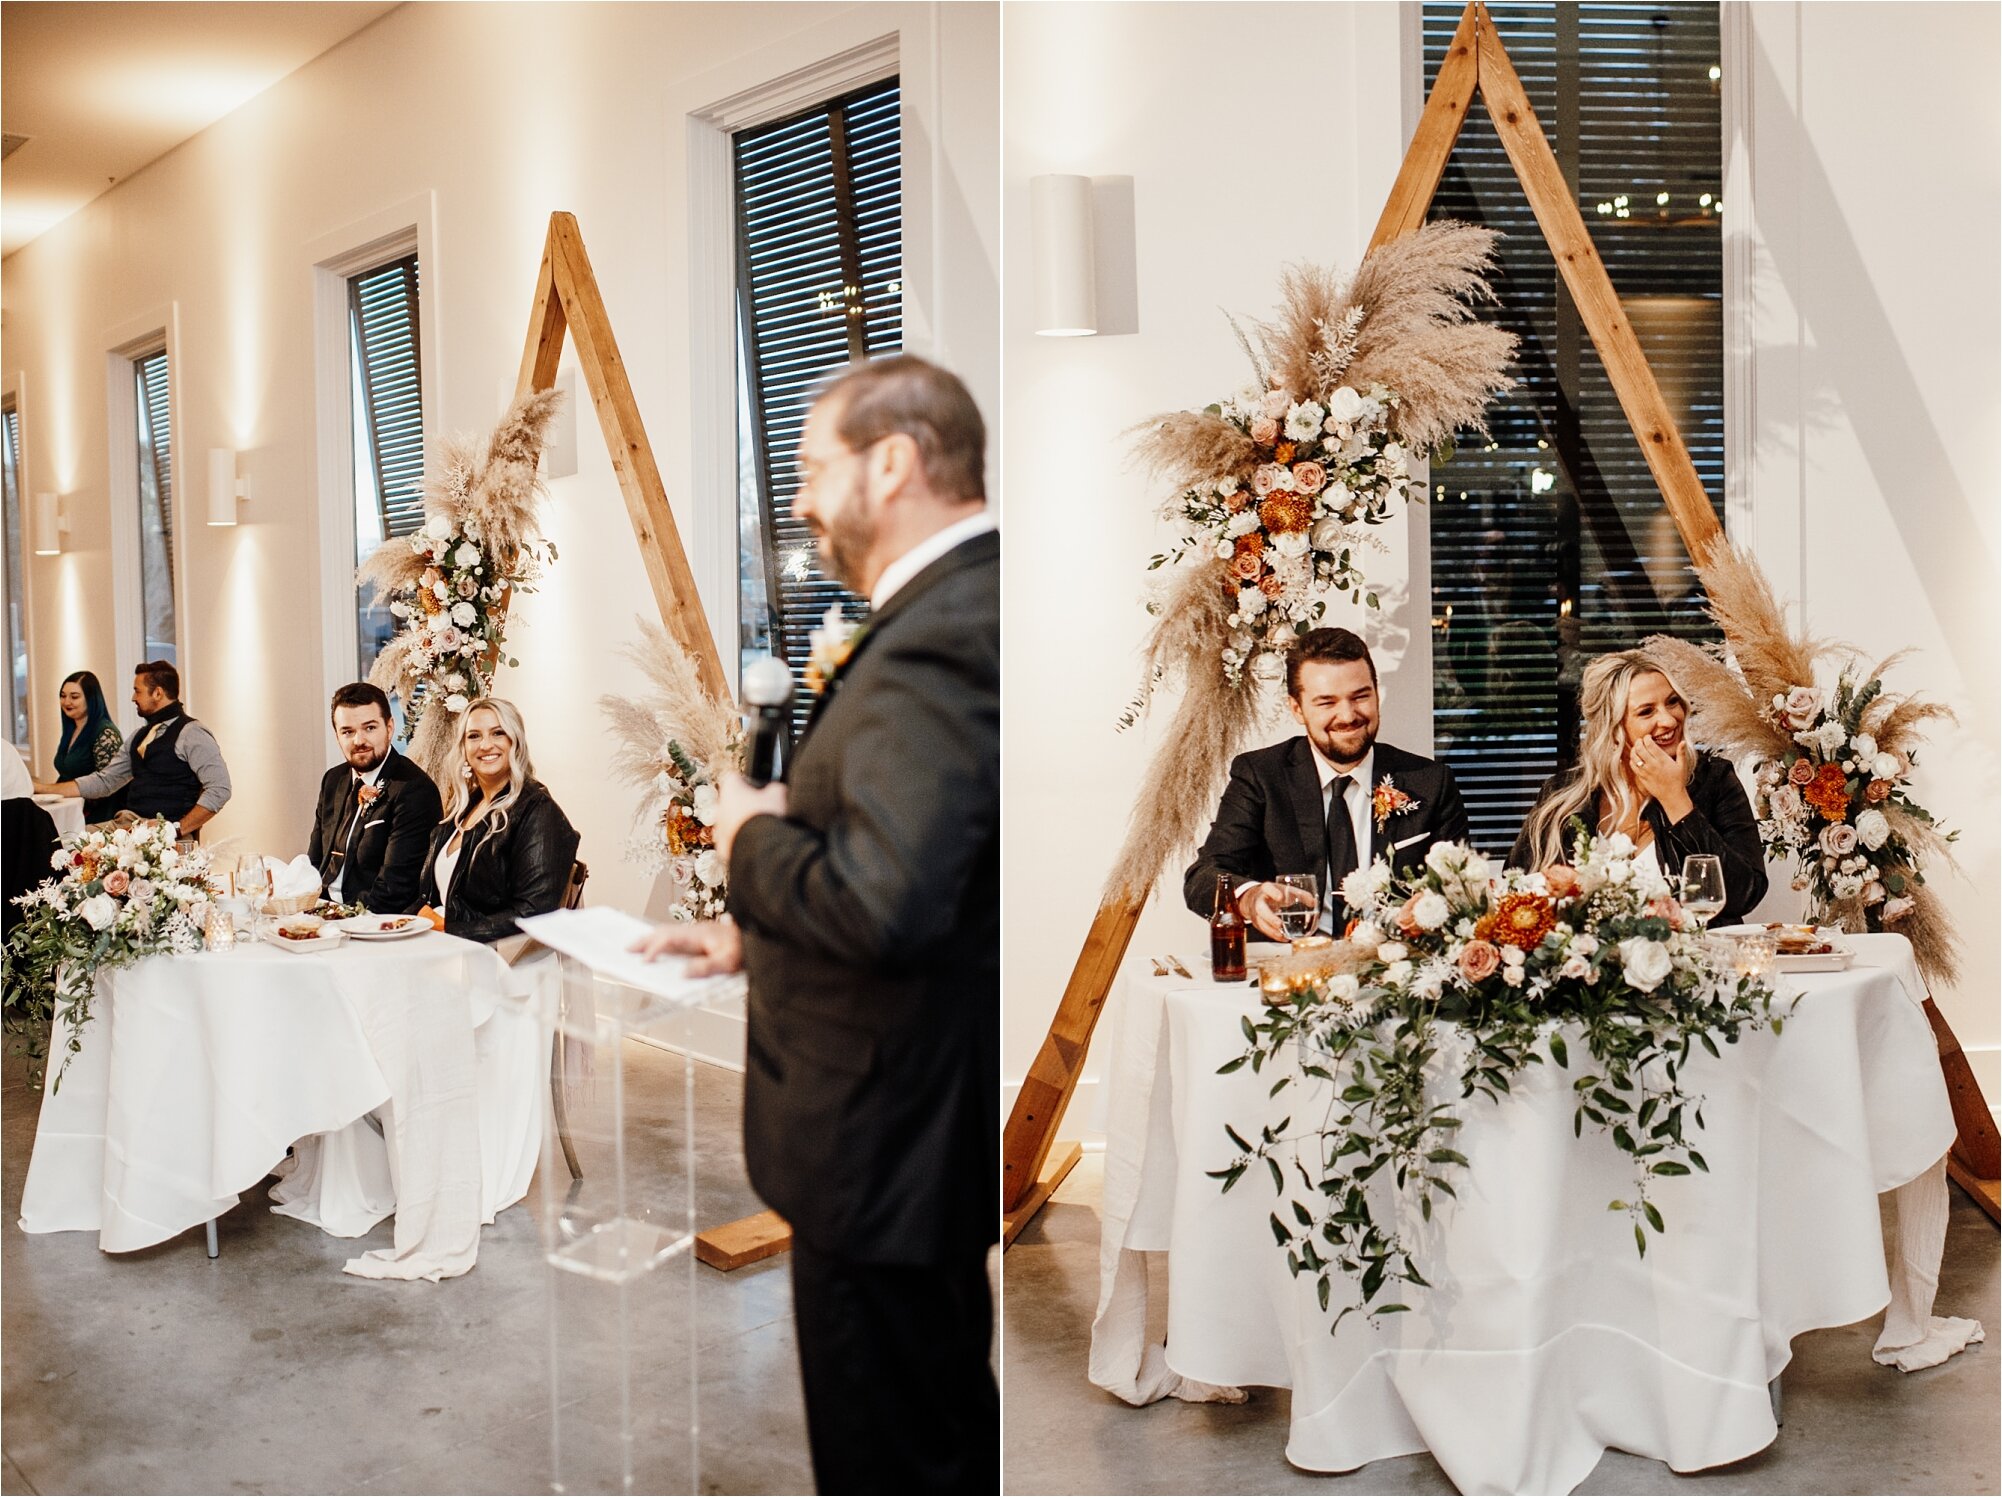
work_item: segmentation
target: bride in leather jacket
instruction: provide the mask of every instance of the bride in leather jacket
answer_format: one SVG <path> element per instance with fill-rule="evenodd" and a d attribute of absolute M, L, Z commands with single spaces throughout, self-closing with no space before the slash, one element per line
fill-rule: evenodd
<path fill-rule="evenodd" d="M 488 944 L 518 933 L 516 918 L 555 911 L 562 905 L 580 837 L 544 785 L 534 777 L 519 709 L 506 700 L 490 698 L 474 701 L 460 717 L 457 775 L 449 776 L 447 814 L 432 833 L 420 883 L 421 907 L 449 934 Z"/>

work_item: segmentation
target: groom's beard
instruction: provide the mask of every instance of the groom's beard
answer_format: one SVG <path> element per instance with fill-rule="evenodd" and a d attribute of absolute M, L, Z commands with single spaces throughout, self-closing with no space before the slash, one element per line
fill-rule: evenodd
<path fill-rule="evenodd" d="M 1333 764 L 1350 764 L 1359 762 L 1373 747 L 1378 735 L 1380 721 L 1357 727 L 1320 731 L 1309 725 L 1308 735 L 1315 748 Z"/>

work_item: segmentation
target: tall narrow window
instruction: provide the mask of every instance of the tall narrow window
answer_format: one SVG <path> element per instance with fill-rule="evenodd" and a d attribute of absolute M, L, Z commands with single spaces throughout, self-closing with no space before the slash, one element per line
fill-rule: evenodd
<path fill-rule="evenodd" d="M 26 751 L 29 745 L 28 706 L 28 669 L 25 622 L 22 503 L 19 462 L 19 421 L 16 403 L 10 397 L 0 407 L 0 476 L 4 476 L 6 643 L 10 682 L 8 740 Z"/>
<path fill-rule="evenodd" d="M 421 401 L 418 258 L 413 254 L 349 278 L 353 466 L 355 478 L 355 555 L 357 564 L 388 538 L 410 535 L 422 526 L 423 418 Z M 370 591 L 357 597 L 359 673 L 365 677 L 396 627 L 386 600 Z"/>
<path fill-rule="evenodd" d="M 149 660 L 177 661 L 177 612 L 173 556 L 173 460 L 167 352 L 161 350 L 135 359 L 141 583 L 144 657 Z"/>
<path fill-rule="evenodd" d="M 790 511 L 799 484 L 795 455 L 815 387 L 849 363 L 894 353 L 902 347 L 901 199 L 899 86 L 889 79 L 790 118 L 737 133 L 734 142 L 739 249 L 740 648 L 745 658 L 769 652 L 796 664 L 805 661 L 808 636 L 832 605 L 855 617 L 864 604 L 820 572 L 811 533 Z"/>
<path fill-rule="evenodd" d="M 1451 463 L 1435 467 L 1431 526 L 1435 743 L 1465 792 L 1476 843 L 1505 853 L 1544 779 L 1576 759 L 1579 673 L 1591 658 L 1658 633 L 1710 637 L 1688 557 L 1491 123 L 1479 108 L 1469 112 L 1431 211 L 1500 230 L 1497 320 L 1519 336 L 1517 387 L 1490 407 L 1491 440 L 1464 437 Z M 1720 48 L 1717 6 L 1664 0 L 1649 4 L 1494 4 L 1489 11 L 1556 154 L 1714 505 L 1721 511 L 1723 482 Z M 1458 4 L 1424 4 L 1425 75 L 1431 84 L 1462 11 Z"/>

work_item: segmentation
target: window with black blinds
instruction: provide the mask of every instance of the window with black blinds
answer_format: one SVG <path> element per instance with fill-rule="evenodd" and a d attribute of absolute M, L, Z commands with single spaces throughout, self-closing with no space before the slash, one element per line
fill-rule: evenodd
<path fill-rule="evenodd" d="M 28 665 L 26 647 L 24 586 L 24 534 L 19 468 L 19 411 L 11 398 L 0 406 L 0 478 L 4 478 L 4 528 L 6 608 L 6 644 L 10 681 L 8 740 L 26 751 L 29 745 L 28 702 Z"/>
<path fill-rule="evenodd" d="M 1470 110 L 1430 213 L 1499 229 L 1496 319 L 1519 336 L 1517 387 L 1489 407 L 1490 439 L 1464 433 L 1451 463 L 1433 466 L 1432 561 L 1435 744 L 1465 792 L 1476 844 L 1505 854 L 1545 778 L 1576 760 L 1579 673 L 1591 658 L 1658 633 L 1709 638 L 1699 585 L 1641 452 L 1483 107 Z M 1720 48 L 1718 7 L 1708 3 L 1596 4 L 1493 4 L 1487 9 L 1565 174 L 1706 488 L 1721 514 L 1723 480 Z M 1429 89 L 1463 9 L 1458 3 L 1423 5 L 1426 82 Z"/>
<path fill-rule="evenodd" d="M 168 354 L 163 350 L 135 359 L 136 408 L 141 552 L 141 588 L 145 659 L 175 661 L 177 657 L 177 613 L 174 586 L 173 549 L 173 448 L 170 412 Z"/>
<path fill-rule="evenodd" d="M 424 431 L 421 392 L 421 343 L 419 331 L 419 261 L 414 253 L 348 278 L 350 334 L 356 559 L 358 563 L 388 539 L 410 535 L 423 526 Z M 357 636 L 360 673 L 365 677 L 381 649 L 396 632 L 397 622 L 388 611 L 388 601 L 369 590 L 357 596 Z"/>
<path fill-rule="evenodd" d="M 790 512 L 798 482 L 795 455 L 815 389 L 847 364 L 900 351 L 902 330 L 900 91 L 895 79 L 870 86 L 785 120 L 739 132 L 734 138 L 737 220 L 743 495 L 741 644 L 745 655 L 774 653 L 798 668 L 807 659 L 808 637 L 832 604 L 858 618 L 865 604 L 820 572 L 812 535 Z M 801 698 L 795 714 L 801 724 L 810 704 Z"/>

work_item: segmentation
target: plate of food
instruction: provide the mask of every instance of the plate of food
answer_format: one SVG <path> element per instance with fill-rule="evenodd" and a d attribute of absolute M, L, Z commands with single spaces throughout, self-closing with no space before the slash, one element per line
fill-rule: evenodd
<path fill-rule="evenodd" d="M 324 952 L 341 944 L 344 939 L 343 931 L 310 914 L 300 913 L 278 919 L 266 934 L 266 940 L 284 950 Z"/>
<path fill-rule="evenodd" d="M 1854 962 L 1854 951 L 1841 940 L 1841 933 L 1838 928 L 1778 922 L 1712 928 L 1712 933 L 1725 936 L 1766 936 L 1775 942 L 1775 966 L 1782 972 L 1823 972 L 1847 970 Z"/>
<path fill-rule="evenodd" d="M 357 940 L 392 940 L 408 938 L 433 929 L 431 922 L 421 915 L 397 914 L 363 914 L 340 921 L 340 929 Z"/>

